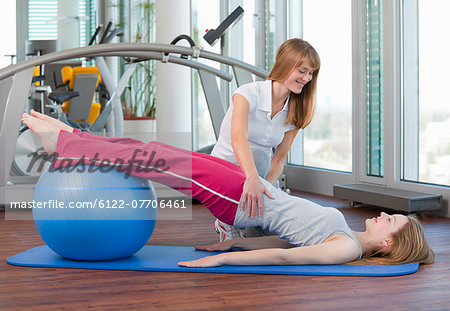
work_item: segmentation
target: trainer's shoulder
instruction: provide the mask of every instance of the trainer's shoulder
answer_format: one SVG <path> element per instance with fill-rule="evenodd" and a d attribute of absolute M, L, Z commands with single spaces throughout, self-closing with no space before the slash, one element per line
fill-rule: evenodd
<path fill-rule="evenodd" d="M 249 95 L 252 96 L 258 96 L 264 93 L 264 92 L 268 87 L 270 83 L 270 81 L 266 80 L 264 81 L 260 81 L 252 82 L 242 85 L 238 88 L 236 89 L 235 94 L 240 94 L 244 96 L 245 97 Z"/>

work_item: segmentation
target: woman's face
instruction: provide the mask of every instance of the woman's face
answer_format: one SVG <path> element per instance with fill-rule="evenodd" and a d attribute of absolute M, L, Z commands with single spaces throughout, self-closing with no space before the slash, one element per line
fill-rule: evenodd
<path fill-rule="evenodd" d="M 366 220 L 366 227 L 367 231 L 373 235 L 382 239 L 389 238 L 392 234 L 396 232 L 400 229 L 408 222 L 408 218 L 406 216 L 399 214 L 389 215 L 381 211 L 380 216 L 371 218 Z"/>
<path fill-rule="evenodd" d="M 293 69 L 288 77 L 283 83 L 290 91 L 296 94 L 300 94 L 305 84 L 309 82 L 313 77 L 314 70 L 310 60 L 306 59 L 301 65 Z"/>

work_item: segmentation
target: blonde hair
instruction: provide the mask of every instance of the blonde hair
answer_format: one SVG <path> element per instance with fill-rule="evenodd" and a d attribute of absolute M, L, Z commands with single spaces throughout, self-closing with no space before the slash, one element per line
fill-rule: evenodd
<path fill-rule="evenodd" d="M 286 41 L 280 46 L 277 52 L 275 63 L 267 78 L 269 80 L 284 81 L 296 67 L 300 66 L 306 59 L 310 60 L 314 70 L 312 79 L 304 87 L 300 94 L 291 93 L 290 98 L 288 114 L 286 124 L 292 123 L 297 129 L 303 129 L 310 124 L 314 113 L 317 82 L 320 66 L 320 59 L 318 54 L 314 48 L 307 42 L 299 38 L 295 38 Z"/>
<path fill-rule="evenodd" d="M 392 245 L 389 247 L 371 254 L 366 255 L 367 257 L 362 258 L 359 263 L 355 262 L 353 263 L 362 264 L 397 264 L 414 263 L 430 264 L 434 262 L 435 256 L 434 252 L 428 244 L 420 221 L 414 216 L 408 216 L 408 222 L 396 232 L 392 234 Z"/>

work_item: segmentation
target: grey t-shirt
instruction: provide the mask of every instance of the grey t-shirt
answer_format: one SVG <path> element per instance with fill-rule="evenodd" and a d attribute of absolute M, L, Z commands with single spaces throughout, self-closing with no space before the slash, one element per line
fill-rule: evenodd
<path fill-rule="evenodd" d="M 342 213 L 335 208 L 329 207 L 324 207 L 313 202 L 297 197 L 291 196 L 279 189 L 275 187 L 262 178 L 259 178 L 275 199 L 273 200 L 263 194 L 263 212 L 261 217 L 256 216 L 253 218 L 247 217 L 246 210 L 242 211 L 239 204 L 235 217 L 234 226 L 240 228 L 259 226 L 272 232 L 296 246 L 304 246 L 320 244 L 331 235 L 336 234 L 344 234 L 355 240 L 361 250 L 359 243 L 351 230 L 348 226 Z"/>

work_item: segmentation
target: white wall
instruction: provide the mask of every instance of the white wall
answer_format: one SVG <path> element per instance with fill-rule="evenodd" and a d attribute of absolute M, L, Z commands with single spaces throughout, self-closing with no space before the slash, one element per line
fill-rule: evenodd
<path fill-rule="evenodd" d="M 191 133 L 191 68 L 173 64 L 157 62 L 156 69 L 156 113 L 158 140 L 163 139 L 166 133 Z M 155 4 L 156 24 L 156 43 L 160 43 L 169 44 L 177 35 L 184 34 L 190 35 L 191 29 L 191 5 L 190 1 L 170 0 L 156 0 Z M 178 44 L 185 45 L 188 43 L 183 40 Z M 190 141 L 188 146 L 182 146 L 190 149 Z"/>
<path fill-rule="evenodd" d="M 16 55 L 16 0 L 2 0 L 2 8 L 0 11 L 0 29 L 2 29 L 2 35 L 0 47 L 0 68 L 10 65 L 10 57 L 6 57 L 3 55 L 11 54 Z"/>

